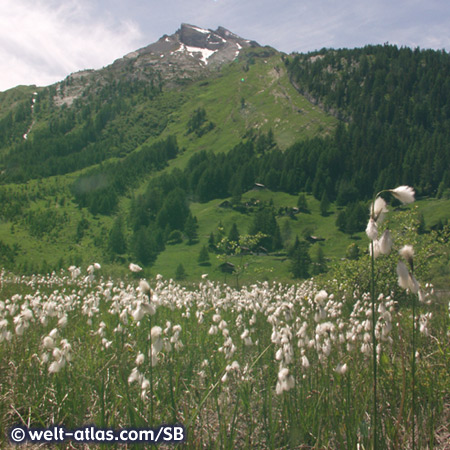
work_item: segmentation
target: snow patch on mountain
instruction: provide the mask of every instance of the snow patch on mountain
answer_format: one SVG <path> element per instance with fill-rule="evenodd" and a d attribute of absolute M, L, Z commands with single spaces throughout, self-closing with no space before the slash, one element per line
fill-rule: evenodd
<path fill-rule="evenodd" d="M 195 54 L 201 54 L 200 60 L 204 62 L 203 63 L 207 65 L 208 63 L 208 58 L 212 55 L 218 51 L 216 50 L 210 50 L 206 48 L 195 47 L 184 45 L 186 44 L 181 44 L 179 48 L 176 52 L 186 52 L 190 54 L 190 56 L 196 57 L 195 56 Z"/>
<path fill-rule="evenodd" d="M 205 34 L 209 34 L 212 32 L 209 30 L 200 28 L 195 26 L 191 26 L 191 28 L 201 33 Z"/>

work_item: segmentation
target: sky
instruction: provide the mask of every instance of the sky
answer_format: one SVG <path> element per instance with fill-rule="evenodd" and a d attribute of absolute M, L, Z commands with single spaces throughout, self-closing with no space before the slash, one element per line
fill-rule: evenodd
<path fill-rule="evenodd" d="M 299 52 L 303 53 L 324 48 L 353 48 L 373 44 L 394 44 L 413 48 L 450 50 L 450 0 L 444 0 L 63 0 L 0 0 L 0 92 L 19 85 L 46 86 L 62 80 L 71 73 L 86 69 L 99 69 L 130 52 L 146 46 L 156 41 L 164 34 L 173 34 L 183 22 L 214 30 L 221 25 L 243 38 L 257 41 L 260 45 L 268 45 L 286 53 Z"/>

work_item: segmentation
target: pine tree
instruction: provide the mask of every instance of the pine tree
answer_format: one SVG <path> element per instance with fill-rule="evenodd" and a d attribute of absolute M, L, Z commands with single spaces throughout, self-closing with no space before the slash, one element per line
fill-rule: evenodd
<path fill-rule="evenodd" d="M 326 272 L 327 268 L 326 265 L 326 261 L 323 250 L 322 246 L 321 246 L 317 244 L 316 249 L 314 256 L 314 271 L 313 269 L 314 275 L 315 275 Z"/>
<path fill-rule="evenodd" d="M 305 241 L 300 241 L 297 239 L 290 257 L 291 261 L 290 270 L 294 278 L 308 278 L 310 274 L 310 270 L 311 260 L 309 253 L 309 244 Z"/>
<path fill-rule="evenodd" d="M 120 255 L 126 252 L 126 240 L 123 229 L 123 221 L 121 216 L 118 216 L 114 222 L 114 223 L 109 234 L 108 243 L 108 249 L 114 254 L 118 254 Z"/>
<path fill-rule="evenodd" d="M 306 197 L 306 195 L 303 191 L 302 193 L 300 193 L 298 198 L 297 205 L 298 209 L 302 212 L 309 212 L 308 205 Z"/>
<path fill-rule="evenodd" d="M 320 209 L 321 215 L 325 216 L 328 214 L 330 206 L 330 202 L 327 194 L 325 190 L 324 191 L 322 195 L 320 206 Z"/>
<path fill-rule="evenodd" d="M 197 234 L 198 224 L 197 220 L 189 211 L 189 214 L 186 220 L 184 227 L 184 231 L 186 235 L 188 238 L 188 244 L 191 245 L 197 242 L 198 240 L 198 232 Z"/>
<path fill-rule="evenodd" d="M 208 250 L 206 246 L 203 246 L 200 252 L 198 259 L 198 264 L 201 266 L 208 266 L 212 265 L 210 263 L 209 253 Z"/>
<path fill-rule="evenodd" d="M 175 274 L 175 280 L 180 281 L 185 280 L 187 275 L 184 267 L 182 263 L 180 263 L 177 268 Z"/>
<path fill-rule="evenodd" d="M 212 232 L 211 231 L 208 241 L 208 245 L 209 249 L 216 249 L 216 245 L 214 233 Z"/>
<path fill-rule="evenodd" d="M 272 208 L 266 208 L 257 212 L 255 215 L 248 234 L 255 235 L 260 232 L 266 235 L 261 241 L 261 245 L 269 251 L 279 250 L 282 246 L 281 232 Z"/>
<path fill-rule="evenodd" d="M 240 235 L 239 231 L 235 222 L 234 222 L 231 228 L 228 236 L 228 240 L 232 242 L 239 243 L 239 239 Z"/>

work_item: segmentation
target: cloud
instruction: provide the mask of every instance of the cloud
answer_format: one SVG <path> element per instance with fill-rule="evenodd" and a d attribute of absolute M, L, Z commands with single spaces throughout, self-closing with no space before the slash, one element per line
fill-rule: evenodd
<path fill-rule="evenodd" d="M 20 84 L 48 85 L 64 78 L 71 72 L 89 68 L 99 68 L 135 49 L 142 35 L 137 24 L 132 21 L 117 20 L 107 13 L 97 16 L 87 0 L 66 0 L 62 1 L 46 0 L 2 0 L 2 13 L 0 17 L 0 90 L 5 90 Z"/>
<path fill-rule="evenodd" d="M 88 68 L 97 69 L 132 51 L 154 42 L 164 34 L 172 34 L 183 22 L 214 29 L 220 25 L 243 37 L 288 53 L 295 51 L 304 52 L 322 48 L 361 47 L 368 44 L 382 44 L 386 42 L 413 47 L 450 49 L 450 37 L 448 33 L 448 19 L 450 15 L 450 2 L 446 0 L 359 0 L 304 0 L 300 1 L 282 0 L 275 2 L 271 0 L 167 0 L 162 2 L 145 0 L 29 0 L 1 0 L 0 29 L 0 90 L 23 84 L 47 85 L 63 79 L 72 72 Z"/>

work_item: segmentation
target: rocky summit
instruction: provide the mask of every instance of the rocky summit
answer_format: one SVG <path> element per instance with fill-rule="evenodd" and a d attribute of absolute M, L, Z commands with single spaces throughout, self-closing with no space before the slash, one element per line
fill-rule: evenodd
<path fill-rule="evenodd" d="M 221 26 L 214 31 L 187 24 L 183 24 L 173 35 L 164 35 L 158 41 L 138 50 L 131 52 L 123 57 L 118 59 L 112 64 L 100 70 L 85 70 L 69 75 L 70 83 L 62 82 L 57 84 L 57 94 L 54 98 L 55 103 L 60 106 L 64 104 L 70 106 L 74 100 L 85 95 L 86 87 L 91 88 L 96 85 L 103 86 L 114 80 L 130 81 L 140 81 L 160 84 L 169 89 L 184 82 L 208 76 L 212 70 L 216 70 L 224 64 L 235 60 L 243 49 L 261 47 L 257 42 L 242 38 Z"/>
<path fill-rule="evenodd" d="M 145 72 L 152 69 L 160 73 L 165 80 L 176 78 L 190 78 L 207 68 L 216 68 L 237 58 L 242 49 L 250 47 L 261 47 L 258 43 L 240 37 L 223 27 L 218 27 L 215 31 L 187 24 L 183 24 L 173 35 L 164 35 L 156 42 L 136 51 L 129 53 L 114 63 L 115 68 L 122 68 L 127 67 L 129 71 L 132 65 L 133 73 Z"/>
<path fill-rule="evenodd" d="M 166 58 L 173 61 L 185 57 L 193 58 L 197 64 L 215 66 L 231 61 L 238 56 L 242 48 L 260 46 L 255 42 L 244 39 L 224 28 L 220 27 L 215 31 L 200 28 L 192 25 L 182 24 L 180 29 L 170 36 L 165 35 L 159 39 L 159 41 L 127 56 L 129 58 L 140 57 L 148 61 L 154 58 L 158 59 L 162 59 Z"/>

